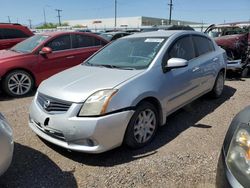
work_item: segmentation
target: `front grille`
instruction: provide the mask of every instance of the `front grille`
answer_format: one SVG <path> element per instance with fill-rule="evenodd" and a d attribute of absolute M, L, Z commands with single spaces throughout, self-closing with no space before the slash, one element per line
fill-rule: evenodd
<path fill-rule="evenodd" d="M 64 113 L 62 112 L 67 112 L 70 107 L 73 104 L 70 102 L 61 100 L 50 97 L 40 93 L 38 93 L 37 100 L 37 101 L 44 110 L 48 112 L 59 112 Z"/>

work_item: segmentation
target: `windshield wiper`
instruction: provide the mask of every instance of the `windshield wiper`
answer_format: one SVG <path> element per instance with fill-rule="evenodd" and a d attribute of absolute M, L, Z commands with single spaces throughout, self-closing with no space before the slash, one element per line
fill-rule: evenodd
<path fill-rule="evenodd" d="M 85 63 L 84 64 L 84 65 L 91 66 L 103 67 L 108 68 L 115 69 L 130 70 L 137 70 L 135 68 L 131 67 L 119 66 L 107 64 L 92 64 L 88 62 L 87 62 Z"/>

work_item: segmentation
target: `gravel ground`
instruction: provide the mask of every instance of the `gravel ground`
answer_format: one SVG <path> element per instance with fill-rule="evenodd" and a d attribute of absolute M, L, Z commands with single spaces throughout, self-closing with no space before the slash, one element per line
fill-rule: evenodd
<path fill-rule="evenodd" d="M 37 137 L 29 128 L 27 124 L 28 120 L 28 109 L 33 96 L 20 99 L 12 99 L 0 94 L 0 111 L 6 116 L 13 128 L 15 140 L 15 150 L 12 164 L 7 173 L 0 177 L 0 187 L 33 187 L 112 187 L 116 188 L 123 187 L 216 187 L 216 182 L 217 166 L 221 148 L 226 131 L 233 117 L 242 109 L 249 104 L 250 98 L 250 79 L 243 80 L 233 80 L 227 81 L 223 96 L 219 99 L 215 100 L 203 97 L 195 101 L 191 104 L 175 113 L 169 117 L 166 126 L 161 127 L 156 138 L 150 145 L 142 149 L 136 150 L 130 150 L 125 147 L 121 147 L 111 151 L 102 154 L 94 155 L 70 152 L 50 144 Z"/>

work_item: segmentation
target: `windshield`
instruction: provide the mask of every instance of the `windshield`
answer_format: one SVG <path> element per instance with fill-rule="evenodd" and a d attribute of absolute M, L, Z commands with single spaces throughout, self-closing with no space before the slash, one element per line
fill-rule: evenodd
<path fill-rule="evenodd" d="M 121 39 L 114 42 L 106 47 L 90 59 L 85 65 L 99 66 L 103 66 L 111 68 L 132 69 L 142 69 L 147 68 L 160 49 L 166 39 L 167 38 L 141 38 L 131 38 Z"/>
<path fill-rule="evenodd" d="M 19 43 L 10 49 L 10 50 L 18 52 L 27 53 L 31 52 L 39 45 L 50 36 L 42 35 L 36 35 L 34 36 L 29 38 L 25 40 L 20 43 Z"/>

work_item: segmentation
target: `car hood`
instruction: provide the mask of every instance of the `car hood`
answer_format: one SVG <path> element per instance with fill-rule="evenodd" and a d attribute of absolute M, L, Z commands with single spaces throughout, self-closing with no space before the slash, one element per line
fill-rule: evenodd
<path fill-rule="evenodd" d="M 22 53 L 20 53 L 9 50 L 0 50 L 0 63 L 6 61 L 4 60 L 9 60 L 13 58 L 17 58 L 17 57 L 25 55 Z"/>
<path fill-rule="evenodd" d="M 67 101 L 76 102 L 83 102 L 92 94 L 97 91 L 104 89 L 111 89 L 115 87 L 129 79 L 143 72 L 145 70 L 127 70 L 115 69 L 100 67 L 91 67 L 89 66 L 79 65 L 69 69 L 53 76 L 46 80 L 39 86 L 38 91 L 46 95 L 59 99 Z"/>

